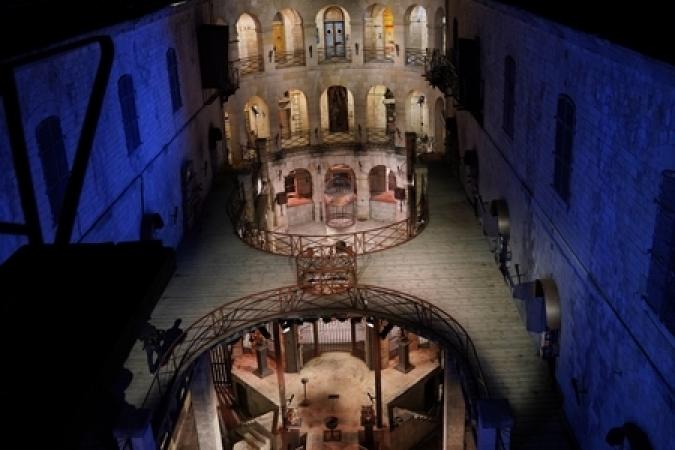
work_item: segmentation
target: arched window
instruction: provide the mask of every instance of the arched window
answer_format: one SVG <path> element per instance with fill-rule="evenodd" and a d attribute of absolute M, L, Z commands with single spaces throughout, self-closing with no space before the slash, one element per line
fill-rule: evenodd
<path fill-rule="evenodd" d="M 382 85 L 378 85 L 370 88 L 366 100 L 366 129 L 368 142 L 375 143 L 382 143 L 393 142 L 393 135 L 396 129 L 395 120 L 395 100 L 393 92 L 388 88 Z"/>
<path fill-rule="evenodd" d="M 281 137 L 281 144 L 282 148 L 288 148 L 299 147 L 309 145 L 309 129 L 306 97 L 302 91 L 294 89 L 285 92 L 283 97 L 278 101 L 279 111 L 279 125 Z"/>
<path fill-rule="evenodd" d="M 421 6 L 415 6 L 410 8 L 406 16 L 406 20 L 407 24 L 406 29 L 406 58 L 405 63 L 408 65 L 424 65 L 428 43 L 427 17 L 427 13 L 425 8 Z"/>
<path fill-rule="evenodd" d="M 573 141 L 575 125 L 575 106 L 571 99 L 565 95 L 561 95 L 558 99 L 556 119 L 555 153 L 554 180 L 554 188 L 560 197 L 568 204 L 570 193 L 570 182 L 572 167 L 573 153 Z"/>
<path fill-rule="evenodd" d="M 394 22 L 392 10 L 388 7 L 376 4 L 369 7 L 366 13 L 364 24 L 364 46 L 363 50 L 364 58 L 364 62 L 393 62 L 395 53 L 394 28 Z"/>
<path fill-rule="evenodd" d="M 345 57 L 346 53 L 345 48 L 345 36 L 344 15 L 341 9 L 333 6 L 327 9 L 324 16 L 324 42 L 327 58 L 338 57 Z"/>
<path fill-rule="evenodd" d="M 236 25 L 238 40 L 239 62 L 239 74 L 244 75 L 264 71 L 264 64 L 262 47 L 261 28 L 258 19 L 250 14 L 244 13 L 239 18 Z"/>
<path fill-rule="evenodd" d="M 138 118 L 135 99 L 135 92 L 132 78 L 128 73 L 119 78 L 118 83 L 118 94 L 127 148 L 128 152 L 131 152 L 140 146 L 141 141 L 138 123 Z"/>
<path fill-rule="evenodd" d="M 305 56 L 303 32 L 303 22 L 301 17 L 298 12 L 292 9 L 283 9 L 274 15 L 272 26 L 272 32 L 274 55 L 277 68 L 300 66 L 305 65 Z"/>
<path fill-rule="evenodd" d="M 54 223 L 58 221 L 65 193 L 69 175 L 69 171 L 68 166 L 61 127 L 59 118 L 55 116 L 50 116 L 39 123 L 36 129 L 36 139 L 42 166 L 42 171 L 47 195 L 49 200 L 52 216 Z"/>
<path fill-rule="evenodd" d="M 174 112 L 178 111 L 182 106 L 182 101 L 180 87 L 180 83 L 177 65 L 177 58 L 175 49 L 169 48 L 166 53 L 167 65 L 172 106 Z"/>
<path fill-rule="evenodd" d="M 504 81 L 503 104 L 503 128 L 507 135 L 512 138 L 514 131 L 515 94 L 515 75 L 516 69 L 514 60 L 510 55 L 505 58 L 504 65 Z"/>

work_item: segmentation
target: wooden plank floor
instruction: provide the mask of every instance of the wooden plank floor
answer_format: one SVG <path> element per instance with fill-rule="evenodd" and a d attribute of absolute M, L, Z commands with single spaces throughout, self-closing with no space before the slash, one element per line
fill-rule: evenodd
<path fill-rule="evenodd" d="M 393 249 L 359 258 L 359 282 L 405 291 L 430 301 L 457 319 L 467 330 L 475 344 L 493 397 L 508 398 L 514 411 L 517 424 L 512 437 L 512 449 L 561 450 L 574 448 L 565 430 L 560 408 L 547 367 L 539 358 L 511 299 L 510 291 L 503 281 L 471 209 L 458 185 L 450 176 L 445 166 L 438 164 L 430 166 L 429 178 L 430 223 L 420 236 L 407 243 Z M 217 306 L 255 292 L 296 283 L 293 259 L 268 254 L 252 249 L 240 241 L 233 232 L 224 212 L 225 185 L 218 185 L 210 196 L 200 228 L 187 237 L 178 254 L 178 269 L 153 313 L 152 322 L 160 328 L 169 328 L 176 317 L 182 318 L 184 327 Z M 137 405 L 142 401 L 150 381 L 144 354 L 138 342 L 126 364 L 134 374 L 134 380 L 127 392 L 127 401 Z"/>

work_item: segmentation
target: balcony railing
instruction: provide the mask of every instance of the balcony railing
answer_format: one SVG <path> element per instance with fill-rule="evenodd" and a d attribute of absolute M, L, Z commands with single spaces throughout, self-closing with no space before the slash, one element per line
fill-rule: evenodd
<path fill-rule="evenodd" d="M 284 68 L 300 66 L 305 66 L 306 62 L 306 58 L 304 49 L 300 49 L 292 52 L 275 52 L 274 60 L 277 68 Z"/>
<path fill-rule="evenodd" d="M 241 76 L 243 76 L 254 73 L 261 72 L 264 70 L 264 63 L 262 55 L 254 55 L 254 56 L 242 58 L 239 59 L 239 72 Z"/>
<path fill-rule="evenodd" d="M 364 62 L 383 63 L 393 63 L 395 51 L 391 49 L 385 48 L 373 48 L 367 47 L 363 49 Z"/>
<path fill-rule="evenodd" d="M 367 135 L 367 139 L 368 143 L 381 144 L 394 144 L 394 133 L 388 132 L 386 128 L 371 128 L 366 128 Z"/>
<path fill-rule="evenodd" d="M 319 64 L 334 63 L 349 63 L 352 61 L 351 48 L 347 47 L 337 52 L 335 48 L 321 48 L 317 49 L 318 53 L 318 60 Z"/>
<path fill-rule="evenodd" d="M 281 147 L 285 149 L 302 147 L 310 145 L 310 133 L 309 129 L 302 129 L 298 130 L 292 131 L 288 137 L 281 137 Z"/>
<path fill-rule="evenodd" d="M 427 58 L 427 53 L 425 49 L 417 48 L 405 48 L 405 65 L 424 66 Z"/>
<path fill-rule="evenodd" d="M 328 130 L 324 129 L 321 132 L 322 143 L 327 144 L 346 144 L 355 142 L 355 131 L 351 130 L 342 132 L 332 132 Z"/>

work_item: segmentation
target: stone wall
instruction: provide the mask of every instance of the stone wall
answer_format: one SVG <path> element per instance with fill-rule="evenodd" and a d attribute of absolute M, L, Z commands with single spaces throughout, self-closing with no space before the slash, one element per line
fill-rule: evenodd
<path fill-rule="evenodd" d="M 85 180 L 72 238 L 72 242 L 89 242 L 139 240 L 142 213 L 158 212 L 165 226 L 154 235 L 168 245 L 177 246 L 183 234 L 184 196 L 181 186 L 182 163 L 191 159 L 194 169 L 194 200 L 196 204 L 209 191 L 215 161 L 222 158 L 208 148 L 208 131 L 210 126 L 221 127 L 221 109 L 218 101 L 207 104 L 201 87 L 199 63 L 196 42 L 196 26 L 204 21 L 199 1 L 179 7 L 164 9 L 141 19 L 100 30 L 95 34 L 108 34 L 114 39 L 115 56 Z M 57 116 L 60 120 L 69 167 L 72 163 L 99 56 L 98 50 L 92 45 L 21 67 L 15 72 L 36 198 L 44 237 L 47 242 L 52 241 L 55 230 L 36 139 L 36 126 L 47 117 Z M 0 221 L 19 222 L 23 220 L 11 159 L 4 110 L 0 110 L 0 165 L 3 175 L 0 187 Z M 118 81 L 123 74 L 130 74 L 133 80 L 141 145 L 131 152 L 127 151 L 118 94 Z M 170 47 L 176 50 L 182 107 L 174 112 L 172 107 L 167 66 L 167 51 Z M 3 235 L 0 244 L 0 262 L 10 256 L 23 239 Z"/>
<path fill-rule="evenodd" d="M 675 168 L 675 69 L 623 48 L 511 8 L 485 1 L 450 1 L 449 17 L 457 17 L 460 38 L 480 38 L 482 77 L 484 84 L 484 123 L 482 127 L 469 112 L 457 112 L 460 151 L 477 148 L 480 169 L 479 190 L 484 200 L 502 197 L 508 202 L 511 222 L 512 263 L 519 263 L 527 281 L 551 276 L 557 284 L 562 306 L 561 339 L 555 374 L 564 398 L 564 409 L 582 449 L 607 449 L 604 439 L 608 430 L 631 420 L 646 431 L 655 449 L 669 448 L 673 413 L 674 339 L 644 300 L 662 170 Z M 557 100 L 564 93 L 575 103 L 576 117 L 569 202 L 565 202 L 553 188 L 554 154 Z M 504 59 L 509 54 L 516 61 L 515 131 L 512 139 L 502 129 L 504 73 Z"/>

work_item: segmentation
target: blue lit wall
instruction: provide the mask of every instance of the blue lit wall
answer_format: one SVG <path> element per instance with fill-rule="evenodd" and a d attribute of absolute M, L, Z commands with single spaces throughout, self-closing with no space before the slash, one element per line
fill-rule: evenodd
<path fill-rule="evenodd" d="M 513 263 L 519 263 L 527 279 L 551 277 L 557 282 L 562 304 L 561 350 L 555 375 L 564 395 L 564 409 L 583 450 L 610 449 L 604 439 L 609 429 L 632 421 L 645 430 L 655 450 L 672 448 L 672 430 L 675 419 L 673 396 L 675 365 L 674 338 L 644 301 L 650 254 L 662 170 L 675 168 L 675 68 L 632 52 L 521 12 L 487 2 L 451 2 L 450 14 L 458 17 L 460 38 L 480 37 L 482 76 L 484 80 L 485 124 L 481 128 L 468 112 L 457 112 L 461 150 L 477 148 L 480 165 L 480 191 L 485 201 L 504 196 L 508 203 L 512 227 Z M 563 202 L 553 188 L 556 101 L 560 94 L 570 95 L 576 106 L 576 125 L 569 206 Z M 511 55 L 516 61 L 515 132 L 513 139 L 507 136 L 502 127 L 504 57 Z M 577 394 L 571 379 L 577 379 Z"/>
<path fill-rule="evenodd" d="M 166 225 L 155 235 L 166 244 L 176 246 L 183 235 L 183 198 L 180 175 L 182 162 L 190 158 L 196 170 L 197 182 L 202 184 L 202 196 L 209 190 L 212 174 L 213 155 L 208 148 L 208 125 L 221 127 L 220 102 L 205 106 L 201 88 L 195 26 L 202 21 L 199 11 L 191 5 L 176 8 L 168 8 L 133 23 L 121 24 L 98 32 L 114 36 L 115 58 L 82 194 L 72 240 L 78 242 L 139 240 L 142 213 L 158 212 Z M 52 219 L 36 142 L 35 128 L 46 117 L 56 115 L 60 119 L 69 165 L 73 160 L 75 149 L 98 60 L 98 51 L 92 46 L 21 68 L 17 72 L 22 114 L 43 233 L 47 242 L 52 241 L 55 228 Z M 22 216 L 12 166 L 4 113 L 0 110 L 0 166 L 3 176 L 0 182 L 0 221 L 21 222 Z M 117 89 L 118 78 L 124 74 L 131 74 L 134 84 L 141 145 L 131 152 L 127 152 Z M 165 54 L 170 46 L 176 49 L 183 107 L 174 112 L 172 107 Z M 0 240 L 0 263 L 13 253 L 22 240 L 3 235 Z"/>

